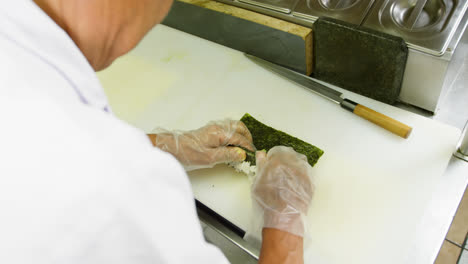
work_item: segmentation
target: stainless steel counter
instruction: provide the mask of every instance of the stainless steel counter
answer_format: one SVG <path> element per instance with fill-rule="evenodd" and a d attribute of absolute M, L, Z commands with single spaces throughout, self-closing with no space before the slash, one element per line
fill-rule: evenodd
<path fill-rule="evenodd" d="M 425 0 L 426 5 L 416 10 L 416 6 L 408 5 L 408 1 L 402 0 L 374 0 L 370 1 L 352 0 L 250 0 L 274 5 L 278 2 L 292 4 L 298 2 L 293 9 L 281 12 L 265 5 L 255 5 L 242 0 L 215 0 L 217 1 L 247 9 L 270 16 L 308 27 L 312 27 L 313 23 L 318 16 L 328 16 L 381 31 L 393 35 L 400 36 L 407 42 L 409 49 L 408 61 L 406 67 L 400 94 L 400 101 L 425 109 L 434 113 L 441 108 L 441 100 L 440 95 L 446 92 L 443 87 L 444 78 L 451 73 L 446 69 L 452 66 L 451 57 L 457 45 L 458 40 L 468 22 L 468 15 L 465 11 L 468 6 L 467 1 L 451 0 Z M 410 20 L 414 22 L 413 26 L 408 25 Z M 415 19 L 414 14 L 419 14 Z"/>
<path fill-rule="evenodd" d="M 298 17 L 314 21 L 321 16 L 327 16 L 354 24 L 358 25 L 362 23 L 367 13 L 372 6 L 374 1 L 358 1 L 354 0 L 340 1 L 307 0 L 299 0 L 296 6 L 293 11 L 292 16 Z"/>
<path fill-rule="evenodd" d="M 456 35 L 455 33 L 466 10 L 468 3 L 464 1 L 448 1 L 432 0 L 425 2 L 425 8 L 414 11 L 415 7 L 410 1 L 404 0 L 389 1 L 383 0 L 377 0 L 374 7 L 363 25 L 367 27 L 393 35 L 400 36 L 407 42 L 409 47 L 437 56 L 443 55 L 446 51 L 452 38 Z M 409 22 L 414 16 L 414 12 L 420 18 L 416 21 Z M 423 3 L 419 0 L 418 3 Z"/>
<path fill-rule="evenodd" d="M 426 263 L 433 263 L 443 242 L 468 182 L 468 163 L 454 156 L 451 160 L 446 171 L 443 176 L 444 180 L 433 193 L 433 198 L 426 210 L 426 220 L 417 227 L 417 239 L 414 244 L 412 253 L 407 259 L 407 263 L 415 263 L 422 260 Z M 465 33 L 453 57 L 456 62 L 451 64 L 454 69 L 447 78 L 444 84 L 446 93 L 440 106 L 440 110 L 433 116 L 428 112 L 411 106 L 400 104 L 398 107 L 433 119 L 462 130 L 468 120 L 468 32 Z M 250 256 L 253 264 L 258 257 L 259 250 L 242 239 L 242 233 L 234 231 L 220 220 L 202 208 L 198 208 L 200 220 L 204 223 L 204 233 L 209 241 L 215 241 L 230 258 L 231 263 L 250 263 L 249 257 L 245 257 L 245 253 Z M 446 186 L 450 182 L 453 186 L 454 182 L 458 188 L 449 190 Z M 236 259 L 236 252 L 244 257 Z"/>

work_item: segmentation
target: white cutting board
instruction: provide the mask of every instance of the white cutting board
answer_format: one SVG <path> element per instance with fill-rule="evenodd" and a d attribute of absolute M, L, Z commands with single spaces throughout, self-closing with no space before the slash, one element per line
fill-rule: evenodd
<path fill-rule="evenodd" d="M 342 109 L 338 106 L 261 68 L 247 59 L 239 52 L 164 26 L 157 26 L 138 47 L 99 75 L 114 111 L 117 115 L 147 132 L 151 132 L 156 126 L 171 129 L 196 129 L 211 120 L 230 118 L 239 119 L 246 111 L 266 124 L 298 137 L 323 149 L 325 153 L 314 168 L 317 189 L 310 208 L 307 225 L 309 236 L 305 255 L 307 263 L 404 263 L 415 238 L 415 230 L 420 222 L 435 186 L 442 176 L 460 133 L 457 129 L 438 123 L 434 121 L 349 92 L 344 93 L 349 98 L 408 124 L 414 128 L 411 137 L 406 140 L 396 136 Z M 221 164 L 214 168 L 189 173 L 195 196 L 200 201 L 244 230 L 249 228 L 251 213 L 250 187 L 247 177 Z"/>

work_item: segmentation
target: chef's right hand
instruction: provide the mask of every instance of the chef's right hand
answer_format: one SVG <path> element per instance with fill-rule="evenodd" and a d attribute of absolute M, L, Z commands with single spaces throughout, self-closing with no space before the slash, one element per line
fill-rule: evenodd
<path fill-rule="evenodd" d="M 211 122 L 198 130 L 186 131 L 167 131 L 149 136 L 154 145 L 159 148 L 174 155 L 182 164 L 187 171 L 202 168 L 210 168 L 220 163 L 237 162 L 245 161 L 246 153 L 242 148 L 252 151 L 256 150 L 253 144 L 251 134 L 247 128 L 241 121 L 229 120 Z"/>
<path fill-rule="evenodd" d="M 305 156 L 296 152 L 291 148 L 282 146 L 278 146 L 271 149 L 267 154 L 264 152 L 257 152 L 257 173 L 252 188 L 253 201 L 257 203 L 263 214 L 264 224 L 263 228 L 272 228 L 282 230 L 301 237 L 304 235 L 304 229 L 303 218 L 307 213 L 310 202 L 315 188 L 312 179 L 313 171 Z"/>

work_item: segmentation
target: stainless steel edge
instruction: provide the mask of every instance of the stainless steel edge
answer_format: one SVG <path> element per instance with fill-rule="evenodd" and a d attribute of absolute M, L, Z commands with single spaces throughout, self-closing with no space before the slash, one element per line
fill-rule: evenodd
<path fill-rule="evenodd" d="M 228 228 L 219 221 L 209 214 L 197 207 L 197 213 L 199 218 L 202 222 L 232 243 L 235 246 L 239 248 L 254 258 L 258 260 L 260 253 L 260 249 L 250 244 L 245 240 L 234 232 Z"/>
<path fill-rule="evenodd" d="M 266 8 L 261 7 L 259 6 L 241 2 L 236 0 L 235 1 L 227 0 L 215 0 L 218 2 L 224 3 L 230 5 L 235 6 L 256 12 L 276 18 L 280 19 L 306 27 L 311 28 L 312 28 L 313 24 L 313 21 L 303 19 L 296 17 L 291 14 L 288 14 L 276 11 Z"/>
<path fill-rule="evenodd" d="M 468 162 L 468 121 L 467 121 L 463 130 L 462 135 L 456 149 L 458 150 L 453 154 L 456 156 L 456 157 Z"/>
<path fill-rule="evenodd" d="M 315 22 L 318 18 L 318 17 L 305 14 L 294 12 L 291 14 L 295 17 L 297 17 L 303 19 L 309 20 L 313 22 Z"/>
<path fill-rule="evenodd" d="M 246 0 L 240 0 L 240 2 L 242 2 L 258 6 L 262 7 L 276 11 L 289 14 L 291 11 L 291 9 L 289 8 L 281 7 L 268 4 L 259 2 L 258 1 Z"/>
<path fill-rule="evenodd" d="M 465 13 L 465 14 L 460 22 L 455 34 L 456 37 L 452 38 L 452 40 L 447 48 L 446 52 L 443 56 L 443 58 L 447 60 L 451 60 L 451 58 L 458 46 L 458 45 L 462 39 L 465 35 L 466 30 L 468 26 L 468 13 Z"/>
<path fill-rule="evenodd" d="M 463 154 L 459 151 L 458 151 L 454 153 L 454 156 L 466 162 L 468 162 L 468 156 L 467 156 Z"/>

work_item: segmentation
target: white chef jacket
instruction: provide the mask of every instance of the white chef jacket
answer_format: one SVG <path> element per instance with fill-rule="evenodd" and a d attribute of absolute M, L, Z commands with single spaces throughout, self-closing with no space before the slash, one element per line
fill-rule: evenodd
<path fill-rule="evenodd" d="M 77 263 L 132 263 L 228 263 L 220 250 L 205 242 L 196 214 L 193 196 L 187 176 L 180 164 L 170 155 L 152 147 L 146 135 L 110 114 L 105 95 L 92 68 L 70 37 L 30 0 L 1 0 L 0 15 L 0 263 L 70 264 Z"/>

